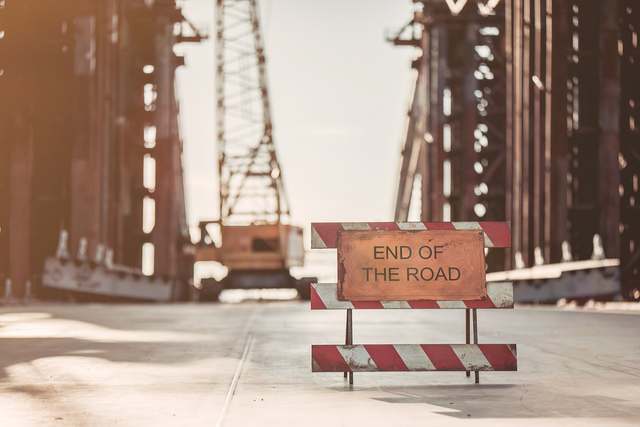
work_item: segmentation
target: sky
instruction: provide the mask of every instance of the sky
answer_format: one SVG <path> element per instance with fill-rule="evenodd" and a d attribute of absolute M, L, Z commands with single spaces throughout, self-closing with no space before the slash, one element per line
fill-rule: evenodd
<path fill-rule="evenodd" d="M 349 221 L 392 221 L 411 85 L 415 77 L 410 65 L 415 53 L 411 47 L 395 47 L 384 39 L 386 34 L 405 25 L 411 19 L 415 5 L 411 0 L 266 0 L 259 3 L 265 47 L 274 141 L 287 195 L 291 206 L 291 223 L 305 228 L 305 247 L 310 248 L 310 222 Z M 215 150 L 214 107 L 214 46 L 210 39 L 201 43 L 180 45 L 176 50 L 185 57 L 186 65 L 177 71 L 177 84 L 181 115 L 181 132 L 184 143 L 184 163 L 188 221 L 193 228 L 201 220 L 218 218 L 217 160 Z M 323 280 L 335 280 L 335 251 L 312 251 L 307 254 L 307 267 L 293 272 L 294 276 L 314 275 Z M 213 15 L 214 0 L 185 0 L 182 4 L 184 15 L 199 28 L 205 28 L 215 38 Z M 214 266 L 209 264 L 196 266 L 196 275 L 219 275 Z"/>

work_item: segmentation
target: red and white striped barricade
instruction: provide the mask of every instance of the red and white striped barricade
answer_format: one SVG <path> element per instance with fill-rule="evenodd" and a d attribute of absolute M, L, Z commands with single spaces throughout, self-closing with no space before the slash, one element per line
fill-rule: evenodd
<path fill-rule="evenodd" d="M 315 283 L 311 285 L 311 310 L 347 309 L 346 339 L 344 345 L 312 345 L 312 372 L 344 372 L 345 378 L 349 373 L 349 382 L 353 385 L 353 372 L 406 371 L 465 371 L 468 377 L 471 371 L 475 371 L 475 382 L 479 383 L 479 371 L 517 371 L 517 353 L 515 344 L 479 344 L 477 333 L 477 309 L 510 309 L 514 307 L 512 282 L 487 282 L 486 287 L 486 297 L 482 299 L 466 300 L 425 300 L 387 301 L 351 301 L 339 299 L 338 284 Z M 352 309 L 466 309 L 466 344 L 397 344 L 353 345 Z M 510 247 L 510 224 L 506 222 L 463 222 L 441 223 L 419 222 L 385 222 L 381 223 L 312 223 L 312 249 L 338 248 L 338 232 L 354 230 L 479 230 L 484 233 L 484 247 Z M 471 323 L 473 330 L 473 343 L 471 343 Z"/>

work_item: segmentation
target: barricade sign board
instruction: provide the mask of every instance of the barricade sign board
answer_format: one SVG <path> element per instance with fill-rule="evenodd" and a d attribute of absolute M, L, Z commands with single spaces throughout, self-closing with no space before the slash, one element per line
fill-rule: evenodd
<path fill-rule="evenodd" d="M 482 230 L 418 230 L 412 231 L 394 230 L 348 231 L 338 231 L 337 247 L 338 251 L 338 299 L 342 301 L 389 301 L 393 300 L 414 301 L 421 300 L 438 301 L 477 300 L 486 299 L 485 265 L 484 254 L 484 234 Z"/>

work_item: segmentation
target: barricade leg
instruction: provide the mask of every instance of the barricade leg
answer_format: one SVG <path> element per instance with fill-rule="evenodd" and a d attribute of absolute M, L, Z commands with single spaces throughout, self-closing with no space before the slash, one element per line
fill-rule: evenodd
<path fill-rule="evenodd" d="M 478 345 L 478 340 L 477 319 L 477 309 L 473 309 L 473 326 L 474 344 Z M 475 371 L 475 384 L 479 383 L 479 371 Z"/>
<path fill-rule="evenodd" d="M 346 334 L 345 345 L 353 345 L 353 334 L 352 313 L 352 309 L 347 309 L 346 328 Z M 353 384 L 353 372 L 349 372 L 349 384 Z M 347 372 L 344 372 L 344 378 L 347 378 Z"/>
<path fill-rule="evenodd" d="M 470 344 L 470 309 L 466 308 L 468 309 L 465 309 L 465 324 L 466 340 L 466 344 Z M 466 371 L 466 376 L 470 378 L 470 371 Z"/>

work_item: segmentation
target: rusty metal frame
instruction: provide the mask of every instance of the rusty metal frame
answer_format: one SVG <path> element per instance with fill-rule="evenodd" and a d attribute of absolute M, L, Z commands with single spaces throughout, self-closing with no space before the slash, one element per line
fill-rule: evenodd
<path fill-rule="evenodd" d="M 61 230 L 70 231 L 69 245 L 72 256 L 78 253 L 81 238 L 86 241 L 88 259 L 104 256 L 104 246 L 113 249 L 113 262 L 140 268 L 142 243 L 153 242 L 156 248 L 156 275 L 181 276 L 186 282 L 192 274 L 189 258 L 182 253 L 181 246 L 190 241 L 186 221 L 181 158 L 182 144 L 178 130 L 178 109 L 174 85 L 175 69 L 184 63 L 171 49 L 179 41 L 198 41 L 199 33 L 186 40 L 175 34 L 174 24 L 185 19 L 174 2 L 157 2 L 151 8 L 141 0 L 118 0 L 65 2 L 24 0 L 2 2 L 0 9 L 0 30 L 4 31 L 0 51 L 0 93 L 3 99 L 18 100 L 2 103 L 0 126 L 0 278 L 11 277 L 15 296 L 22 297 L 28 281 L 42 273 L 45 257 L 54 255 Z M 156 225 L 151 234 L 142 231 L 142 200 L 153 193 L 156 203 Z M 145 154 L 156 157 L 156 189 L 144 188 L 142 166 Z M 146 126 L 155 126 L 157 135 L 152 144 L 145 144 L 143 134 Z M 145 104 L 143 94 L 145 85 L 150 85 L 156 98 Z M 54 296 L 35 286 L 40 297 Z M 143 72 L 144 65 L 153 65 L 153 71 Z"/>
<path fill-rule="evenodd" d="M 594 234 L 600 234 L 606 257 L 622 259 L 625 298 L 640 298 L 638 240 L 634 218 L 638 170 L 635 160 L 637 93 L 638 80 L 637 50 L 638 12 L 630 0 L 585 2 L 576 0 L 507 0 L 498 3 L 494 13 L 482 22 L 472 6 L 460 3 L 450 11 L 445 1 L 425 1 L 423 11 L 416 14 L 410 25 L 422 25 L 421 31 L 404 38 L 401 31 L 393 41 L 397 45 L 421 46 L 424 55 L 414 63 L 419 72 L 403 159 L 395 219 L 405 221 L 415 179 L 406 163 L 417 164 L 416 173 L 422 176 L 422 220 L 440 220 L 441 206 L 450 205 L 451 220 L 476 219 L 472 207 L 479 202 L 488 210 L 483 219 L 505 219 L 513 223 L 513 249 L 504 260 L 491 260 L 492 252 L 486 257 L 491 269 L 524 267 L 561 261 L 563 242 L 571 243 L 574 259 L 587 259 L 592 256 Z M 484 98 L 486 81 L 478 81 L 479 102 L 487 102 L 486 115 L 471 116 L 463 95 L 471 91 L 461 83 L 470 70 L 460 60 L 460 53 L 483 40 L 490 47 L 494 62 L 479 59 L 497 76 L 490 88 L 492 99 Z M 487 126 L 490 144 L 478 154 L 467 149 L 473 144 L 468 131 L 475 120 Z M 484 21 L 500 27 L 499 36 L 465 40 L 465 25 L 484 25 Z M 440 199 L 444 188 L 440 166 L 445 162 L 453 166 L 451 194 Z M 429 148 L 443 146 L 443 128 L 446 124 L 452 135 L 451 152 Z M 442 114 L 444 87 L 451 93 L 451 113 Z M 477 160 L 486 164 L 479 176 L 473 176 L 471 167 Z M 502 75 L 506 83 L 506 93 L 495 98 Z M 483 183 L 490 189 L 486 194 L 473 187 Z M 426 129 L 420 124 L 424 114 L 429 115 Z M 417 146 L 420 150 L 418 162 L 414 159 Z M 497 113 L 490 121 L 492 105 Z M 433 143 L 421 141 L 425 134 Z"/>

